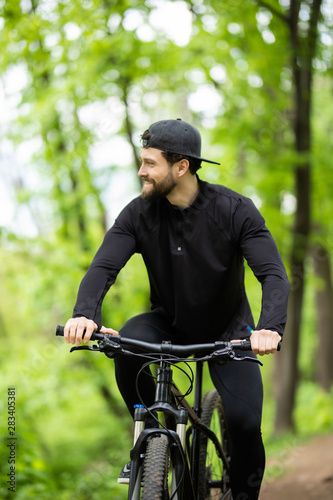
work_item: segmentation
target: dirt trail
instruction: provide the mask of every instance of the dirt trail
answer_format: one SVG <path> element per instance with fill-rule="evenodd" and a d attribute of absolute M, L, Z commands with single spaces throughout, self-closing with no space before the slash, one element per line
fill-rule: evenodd
<path fill-rule="evenodd" d="M 267 460 L 267 466 L 283 467 L 288 471 L 283 477 L 265 481 L 262 486 L 260 500 L 333 500 L 333 434 L 331 435 L 324 435 L 313 439 L 307 443 L 293 448 L 283 457 Z"/>

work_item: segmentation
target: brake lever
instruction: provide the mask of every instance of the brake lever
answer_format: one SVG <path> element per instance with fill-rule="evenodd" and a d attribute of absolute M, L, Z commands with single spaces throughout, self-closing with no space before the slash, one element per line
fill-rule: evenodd
<path fill-rule="evenodd" d="M 96 345 L 92 345 L 94 346 L 79 346 L 73 347 L 70 349 L 70 353 L 71 352 L 78 350 L 87 350 L 92 351 L 99 352 L 102 350 Z"/>
<path fill-rule="evenodd" d="M 221 361 L 223 361 L 223 358 L 235 359 L 236 356 L 234 351 L 232 347 L 225 347 L 225 348 L 218 350 L 214 351 L 211 356 L 212 359 L 217 358 L 221 358 Z"/>
<path fill-rule="evenodd" d="M 109 339 L 104 338 L 103 340 L 98 342 L 98 347 L 97 345 L 87 346 L 76 346 L 71 348 L 70 351 L 71 352 L 78 350 L 85 350 L 97 352 L 102 352 L 106 354 L 106 355 L 110 357 L 114 355 L 117 351 L 122 350 L 122 348 L 119 343 L 113 341 Z"/>
<path fill-rule="evenodd" d="M 217 361 L 220 357 L 222 362 L 223 362 L 223 358 L 227 358 L 234 361 L 250 361 L 254 362 L 263 366 L 263 365 L 262 361 L 256 358 L 250 357 L 249 356 L 241 357 L 236 356 L 235 351 L 234 353 L 233 347 L 226 347 L 226 348 L 212 352 L 212 359 L 217 358 Z"/>
<path fill-rule="evenodd" d="M 99 348 L 101 352 L 106 352 L 110 351 L 115 352 L 121 350 L 123 350 L 121 345 L 117 342 L 114 341 L 107 338 L 104 338 L 103 340 L 99 342 Z"/>
<path fill-rule="evenodd" d="M 260 360 L 256 358 L 250 357 L 249 356 L 241 357 L 234 356 L 233 359 L 233 360 L 238 361 L 251 361 L 261 365 L 262 366 L 263 366 L 263 362 Z"/>

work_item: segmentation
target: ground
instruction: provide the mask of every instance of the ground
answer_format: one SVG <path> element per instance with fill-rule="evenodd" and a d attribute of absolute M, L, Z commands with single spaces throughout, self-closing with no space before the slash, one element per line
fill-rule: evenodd
<path fill-rule="evenodd" d="M 281 477 L 265 480 L 261 488 L 260 500 L 333 500 L 333 434 L 316 437 L 302 445 L 290 448 L 285 454 L 272 458 L 267 461 L 267 469 L 280 469 L 285 472 Z"/>

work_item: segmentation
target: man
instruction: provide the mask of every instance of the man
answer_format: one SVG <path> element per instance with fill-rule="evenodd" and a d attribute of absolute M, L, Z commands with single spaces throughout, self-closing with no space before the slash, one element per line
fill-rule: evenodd
<path fill-rule="evenodd" d="M 261 215 L 250 200 L 223 186 L 209 184 L 200 180 L 196 173 L 202 161 L 217 163 L 201 158 L 201 139 L 198 130 L 178 119 L 160 121 L 153 124 L 142 135 L 141 167 L 138 174 L 143 182 L 142 194 L 124 208 L 107 234 L 80 286 L 73 316 L 65 325 L 65 341 L 79 344 L 88 341 L 93 331 L 99 328 L 106 333 L 118 333 L 101 325 L 101 306 L 105 295 L 119 272 L 134 252 L 141 253 L 149 275 L 151 294 L 151 311 L 130 319 L 120 331 L 121 335 L 153 342 L 168 340 L 183 344 L 219 340 L 236 340 L 249 336 L 249 329 L 255 329 L 250 337 L 253 355 L 275 353 L 285 327 L 289 282 L 279 253 Z M 210 373 L 214 384 L 222 397 L 233 447 L 231 462 L 231 486 L 234 500 L 257 499 L 265 465 L 265 457 L 260 428 L 263 395 L 260 371 L 256 363 L 210 364 Z M 137 400 L 135 388 L 135 377 L 142 363 L 131 359 L 130 363 L 124 358 L 115 358 L 117 384 L 131 413 Z M 259 322 L 255 328 L 244 286 L 244 257 L 262 285 L 262 307 Z M 140 390 L 147 405 L 153 404 L 154 384 L 146 379 Z"/>

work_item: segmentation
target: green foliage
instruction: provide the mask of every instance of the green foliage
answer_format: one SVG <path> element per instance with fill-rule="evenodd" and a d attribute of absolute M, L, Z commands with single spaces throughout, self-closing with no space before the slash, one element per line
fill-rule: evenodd
<path fill-rule="evenodd" d="M 327 431 L 333 428 L 333 393 L 327 393 L 320 389 L 317 385 L 312 382 L 308 382 L 301 385 L 298 392 L 298 402 L 295 415 L 298 430 L 301 435 L 309 435 Z"/>
<path fill-rule="evenodd" d="M 252 0 L 185 2 L 194 17 L 190 42 L 180 48 L 164 30 L 153 27 L 151 15 L 156 8 L 154 2 L 121 0 L 113 1 L 0 1 L 0 73 L 3 82 L 18 74 L 22 78 L 19 95 L 5 89 L 16 105 L 8 129 L 0 124 L 0 137 L 15 150 L 34 143 L 34 154 L 21 163 L 15 158 L 3 177 L 8 181 L 7 192 L 12 192 L 17 215 L 28 213 L 36 230 L 35 237 L 24 237 L 13 227 L 0 229 L 1 252 L 0 256 L 1 400 L 1 422 L 6 422 L 6 389 L 13 384 L 17 389 L 17 499 L 124 499 L 127 491 L 115 483 L 119 470 L 127 460 L 131 442 L 131 423 L 117 389 L 111 360 L 87 353 L 69 354 L 69 347 L 54 337 L 55 326 L 71 316 L 79 283 L 112 220 L 117 203 L 108 195 L 118 176 L 126 171 L 126 183 L 134 184 L 138 137 L 148 124 L 162 117 L 183 117 L 198 126 L 203 136 L 203 155 L 222 162 L 222 166 L 203 166 L 200 177 L 226 185 L 253 198 L 260 208 L 285 260 L 289 253 L 294 200 L 293 167 L 298 160 L 293 152 L 291 79 L 286 25 Z M 313 109 L 313 212 L 316 229 L 313 238 L 332 251 L 332 147 L 329 139 L 332 127 L 331 55 L 323 42 L 317 54 Z M 300 434 L 332 428 L 332 396 L 321 392 L 313 383 L 316 344 L 314 299 L 311 262 L 308 271 L 311 288 L 307 295 L 300 367 L 302 379 L 295 416 Z M 134 255 L 103 302 L 103 323 L 118 330 L 128 318 L 149 308 L 148 278 L 140 256 Z M 266 393 L 264 433 L 271 441 L 273 430 L 274 367 L 272 358 L 265 357 L 263 372 Z M 260 287 L 250 271 L 246 277 L 248 294 L 256 320 L 260 312 Z M 131 158 L 113 154 L 114 138 L 130 146 Z M 94 164 L 93 148 L 108 145 L 102 166 Z M 0 466 L 7 468 L 6 434 L 0 435 Z M 207 113 L 205 91 L 214 96 L 216 106 Z M 9 498 L 9 492 L 1 482 L 0 498 Z M 329 33 L 331 26 L 323 18 L 322 29 Z M 206 389 L 212 385 L 206 376 Z M 177 375 L 181 386 L 184 377 Z M 195 104 L 190 99 L 199 96 Z"/>
<path fill-rule="evenodd" d="M 131 437 L 129 431 L 132 428 L 130 418 L 121 406 L 121 398 L 117 391 L 111 361 L 104 358 L 100 360 L 98 368 L 87 364 L 87 357 L 69 354 L 69 348 L 58 339 L 53 338 L 53 328 L 51 328 L 47 339 L 26 330 L 21 342 L 13 342 L 14 336 L 10 335 L 8 339 L 3 341 L 3 354 L 11 352 L 15 344 L 15 372 L 11 361 L 2 356 L 1 403 L 1 422 L 7 422 L 7 414 L 5 406 L 7 387 L 16 387 L 16 484 L 17 498 L 23 499 L 33 496 L 44 499 L 61 498 L 80 498 L 85 499 L 106 498 L 108 489 L 123 498 L 118 490 L 115 479 L 119 470 L 128 458 L 128 451 L 131 446 Z M 7 431 L 1 436 L 0 459 L 3 471 L 8 472 Z M 102 390 L 102 383 L 112 391 L 113 399 L 113 415 Z M 23 324 L 17 321 L 15 325 L 16 332 L 23 331 Z M 1 498 L 7 498 L 8 492 L 2 483 Z"/>

